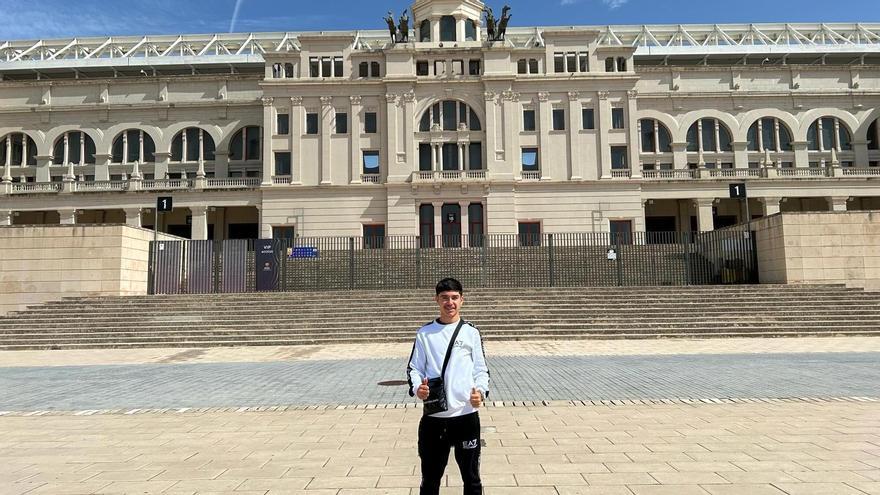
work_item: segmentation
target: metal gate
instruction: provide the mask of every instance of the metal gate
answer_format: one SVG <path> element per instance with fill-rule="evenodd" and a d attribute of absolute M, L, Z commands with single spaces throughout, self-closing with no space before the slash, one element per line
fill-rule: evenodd
<path fill-rule="evenodd" d="M 595 233 L 461 236 L 455 243 L 441 237 L 427 238 L 418 236 L 297 238 L 292 240 L 160 241 L 151 246 L 150 294 L 254 292 L 259 288 L 276 291 L 303 291 L 412 288 L 431 287 L 441 278 L 451 276 L 458 278 L 468 287 L 504 287 L 655 286 L 758 283 L 754 234 L 741 226 L 704 233 L 647 232 L 614 234 Z"/>

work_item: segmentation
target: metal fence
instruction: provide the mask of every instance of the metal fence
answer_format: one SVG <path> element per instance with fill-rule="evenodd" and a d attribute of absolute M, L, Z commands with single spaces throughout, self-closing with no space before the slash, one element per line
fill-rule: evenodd
<path fill-rule="evenodd" d="M 375 289 L 428 288 L 444 277 L 456 277 L 469 287 L 539 287 L 695 285 L 757 283 L 757 261 L 753 234 L 740 227 L 704 233 L 585 233 L 524 235 L 344 237 L 303 237 L 289 240 L 159 241 L 152 246 L 150 292 L 156 294 L 250 292 L 259 290 L 300 291 Z"/>

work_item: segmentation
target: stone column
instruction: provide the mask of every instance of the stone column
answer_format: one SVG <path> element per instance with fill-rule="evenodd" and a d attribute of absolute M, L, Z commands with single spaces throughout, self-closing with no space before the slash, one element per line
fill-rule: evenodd
<path fill-rule="evenodd" d="M 460 218 L 462 238 L 461 247 L 469 247 L 470 243 L 469 236 L 469 213 L 468 209 L 470 202 L 466 200 L 464 201 L 459 201 L 460 211 Z"/>
<path fill-rule="evenodd" d="M 678 230 L 681 232 L 691 232 L 691 202 L 684 200 L 678 200 L 677 204 L 678 208 Z"/>
<path fill-rule="evenodd" d="M 844 196 L 839 197 L 835 196 L 836 197 L 828 197 L 828 202 L 832 211 L 847 211 L 847 204 L 850 197 Z"/>
<path fill-rule="evenodd" d="M 272 138 L 273 120 L 275 112 L 274 109 L 274 98 L 270 97 L 261 98 L 263 106 L 263 124 L 261 130 L 262 138 L 262 154 L 263 158 L 262 171 L 262 186 L 270 186 L 273 184 L 274 168 L 274 156 L 272 150 Z"/>
<path fill-rule="evenodd" d="M 361 183 L 361 172 L 362 174 L 360 141 L 361 125 L 362 99 L 361 96 L 349 96 L 350 106 L 349 110 L 350 118 L 349 134 L 350 150 L 350 183 Z M 388 167 L 382 167 L 380 161 L 380 174 L 382 169 Z"/>
<path fill-rule="evenodd" d="M 440 15 L 434 15 L 430 17 L 431 35 L 431 41 L 435 43 L 439 43 L 441 38 L 440 35 Z"/>
<path fill-rule="evenodd" d="M 809 154 L 808 147 L 809 143 L 806 141 L 792 141 L 792 147 L 794 151 L 795 158 L 794 163 L 794 167 L 801 168 L 809 167 Z M 781 168 L 781 162 L 776 166 Z"/>
<path fill-rule="evenodd" d="M 62 210 L 58 210 L 60 221 L 59 223 L 62 225 L 76 225 L 76 209 L 64 209 Z"/>
<path fill-rule="evenodd" d="M 0 226 L 11 226 L 13 223 L 13 211 L 9 210 L 0 210 Z"/>
<path fill-rule="evenodd" d="M 464 161 L 465 157 L 464 148 L 465 146 L 462 142 L 457 143 L 458 149 L 458 170 L 466 170 L 465 163 Z"/>
<path fill-rule="evenodd" d="M 110 177 L 109 168 L 111 163 L 112 155 L 110 154 L 95 154 L 95 181 L 108 181 Z"/>
<path fill-rule="evenodd" d="M 229 150 L 215 150 L 214 173 L 214 178 L 229 178 Z M 263 135 L 264 140 L 269 139 L 268 135 Z M 265 167 L 266 158 L 264 158 L 263 162 Z"/>
<path fill-rule="evenodd" d="M 170 152 L 161 152 L 157 151 L 155 154 L 155 158 L 154 179 L 159 180 L 166 179 L 168 175 L 169 171 L 169 165 L 171 154 Z"/>
<path fill-rule="evenodd" d="M 542 180 L 552 178 L 552 174 L 550 168 L 552 161 L 550 158 L 551 154 L 550 130 L 552 129 L 552 106 L 549 101 L 550 94 L 546 92 L 538 92 L 538 99 L 539 131 L 539 169 Z"/>
<path fill-rule="evenodd" d="M 631 90 L 627 92 L 625 123 L 628 134 L 628 151 L 627 164 L 630 169 L 630 177 L 637 179 L 642 178 L 642 171 L 639 165 L 639 144 L 640 138 L 634 117 L 637 113 L 637 90 Z M 659 136 L 656 137 L 659 142 Z"/>
<path fill-rule="evenodd" d="M 434 216 L 434 239 L 435 247 L 442 247 L 442 210 L 443 202 L 433 202 Z"/>
<path fill-rule="evenodd" d="M 713 207 L 714 203 L 714 198 L 701 198 L 694 201 L 698 210 L 698 228 L 700 232 L 710 231 L 714 230 Z"/>
<path fill-rule="evenodd" d="M 512 91 L 505 91 L 502 95 L 503 101 L 502 105 L 503 131 L 503 155 L 506 165 L 504 171 L 510 179 L 521 174 L 521 152 L 519 146 L 519 134 L 521 127 L 521 123 L 522 109 L 520 103 L 520 93 Z M 487 127 L 487 133 L 492 132 L 491 128 Z"/>
<path fill-rule="evenodd" d="M 465 41 L 465 17 L 462 15 L 455 15 L 456 23 L 456 39 L 459 43 Z M 464 68 L 467 70 L 467 67 Z"/>
<path fill-rule="evenodd" d="M 397 153 L 391 154 L 390 150 L 388 153 L 386 170 L 382 173 L 383 181 L 386 179 L 391 162 L 397 164 L 404 166 L 407 173 L 411 172 L 418 169 L 417 160 L 417 148 L 415 142 L 415 94 L 413 90 L 402 94 L 403 104 L 403 130 L 404 142 L 401 149 L 405 155 L 402 165 Z"/>
<path fill-rule="evenodd" d="M 141 216 L 141 208 L 126 208 L 124 210 L 126 218 L 126 225 L 139 228 L 142 227 Z"/>
<path fill-rule="evenodd" d="M 272 226 L 266 221 L 264 211 L 263 205 L 255 205 L 258 211 L 259 225 L 259 231 L 261 239 L 268 239 L 272 238 Z M 300 231 L 300 225 L 297 226 L 298 235 L 304 235 L 304 233 Z"/>
<path fill-rule="evenodd" d="M 597 146 L 599 149 L 599 179 L 611 179 L 611 156 L 609 140 L 607 138 L 612 126 L 612 109 L 610 101 L 608 99 L 609 93 L 601 90 L 598 94 L 598 100 L 596 120 L 597 136 Z"/>
<path fill-rule="evenodd" d="M 779 213 L 780 211 L 780 204 L 781 198 L 775 197 L 764 197 L 759 199 L 763 204 L 763 212 L 764 216 L 767 216 Z"/>
<path fill-rule="evenodd" d="M 580 95 L 577 91 L 568 92 L 568 114 L 567 125 L 569 137 L 569 148 L 568 152 L 570 165 L 568 176 L 570 180 L 581 180 L 584 176 L 584 156 L 581 154 L 580 149 L 581 107 L 579 100 Z"/>
<path fill-rule="evenodd" d="M 301 173 L 304 161 L 302 155 L 302 143 L 303 127 L 305 123 L 305 112 L 302 105 L 303 101 L 302 97 L 290 97 L 291 108 L 290 109 L 289 150 L 291 150 L 291 184 L 301 184 Z"/>
<path fill-rule="evenodd" d="M 320 140 L 320 175 L 319 184 L 326 185 L 332 184 L 332 158 L 331 137 L 334 131 L 332 126 L 335 116 L 335 110 L 332 104 L 334 99 L 329 96 L 324 96 L 320 98 L 321 103 Z"/>
<path fill-rule="evenodd" d="M 36 182 L 51 182 L 51 172 L 50 168 L 52 163 L 53 157 L 50 155 L 37 155 L 36 160 L 37 165 L 35 172 Z"/>
<path fill-rule="evenodd" d="M 192 231 L 191 238 L 193 240 L 208 240 L 207 206 L 190 206 L 190 210 L 192 217 L 191 227 Z"/>

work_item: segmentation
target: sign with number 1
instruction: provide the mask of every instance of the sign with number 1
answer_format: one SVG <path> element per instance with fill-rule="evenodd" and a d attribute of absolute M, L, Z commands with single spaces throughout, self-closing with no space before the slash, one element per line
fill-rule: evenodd
<path fill-rule="evenodd" d="M 171 212 L 173 209 L 173 204 L 172 197 L 158 197 L 157 202 L 157 212 Z"/>
<path fill-rule="evenodd" d="M 729 184 L 730 198 L 734 198 L 743 199 L 747 197 L 746 186 L 743 182 L 739 184 Z"/>

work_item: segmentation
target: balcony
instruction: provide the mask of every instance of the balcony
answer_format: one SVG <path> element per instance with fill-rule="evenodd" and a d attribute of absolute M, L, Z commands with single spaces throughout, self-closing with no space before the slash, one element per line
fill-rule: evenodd
<path fill-rule="evenodd" d="M 361 182 L 367 184 L 377 184 L 381 183 L 381 174 L 361 174 Z"/>
<path fill-rule="evenodd" d="M 686 169 L 673 169 L 671 170 L 645 170 L 641 173 L 644 179 L 667 179 L 671 180 L 680 179 L 692 179 L 697 178 L 697 171 Z"/>
<path fill-rule="evenodd" d="M 124 191 L 128 189 L 129 181 L 91 181 L 73 182 L 73 190 L 76 192 L 97 192 L 120 191 Z"/>
<path fill-rule="evenodd" d="M 46 193 L 55 193 L 60 192 L 62 188 L 62 184 L 57 182 L 49 182 L 47 183 L 15 183 L 11 184 L 11 194 L 23 194 Z"/>
<path fill-rule="evenodd" d="M 481 182 L 487 179 L 486 171 L 482 170 L 446 170 L 444 171 L 421 171 L 413 172 L 411 178 L 411 182 L 416 183 L 449 182 Z"/>
<path fill-rule="evenodd" d="M 155 190 L 167 190 L 188 189 L 193 187 L 194 180 L 190 179 L 159 179 L 157 180 L 142 180 L 140 187 L 141 189 L 150 191 Z"/>
<path fill-rule="evenodd" d="M 627 168 L 628 169 L 612 169 L 611 172 L 611 177 L 614 178 L 630 178 L 632 174 L 631 175 L 631 170 Z"/>
<path fill-rule="evenodd" d="M 521 171 L 520 176 L 521 181 L 541 181 L 541 171 Z"/>

